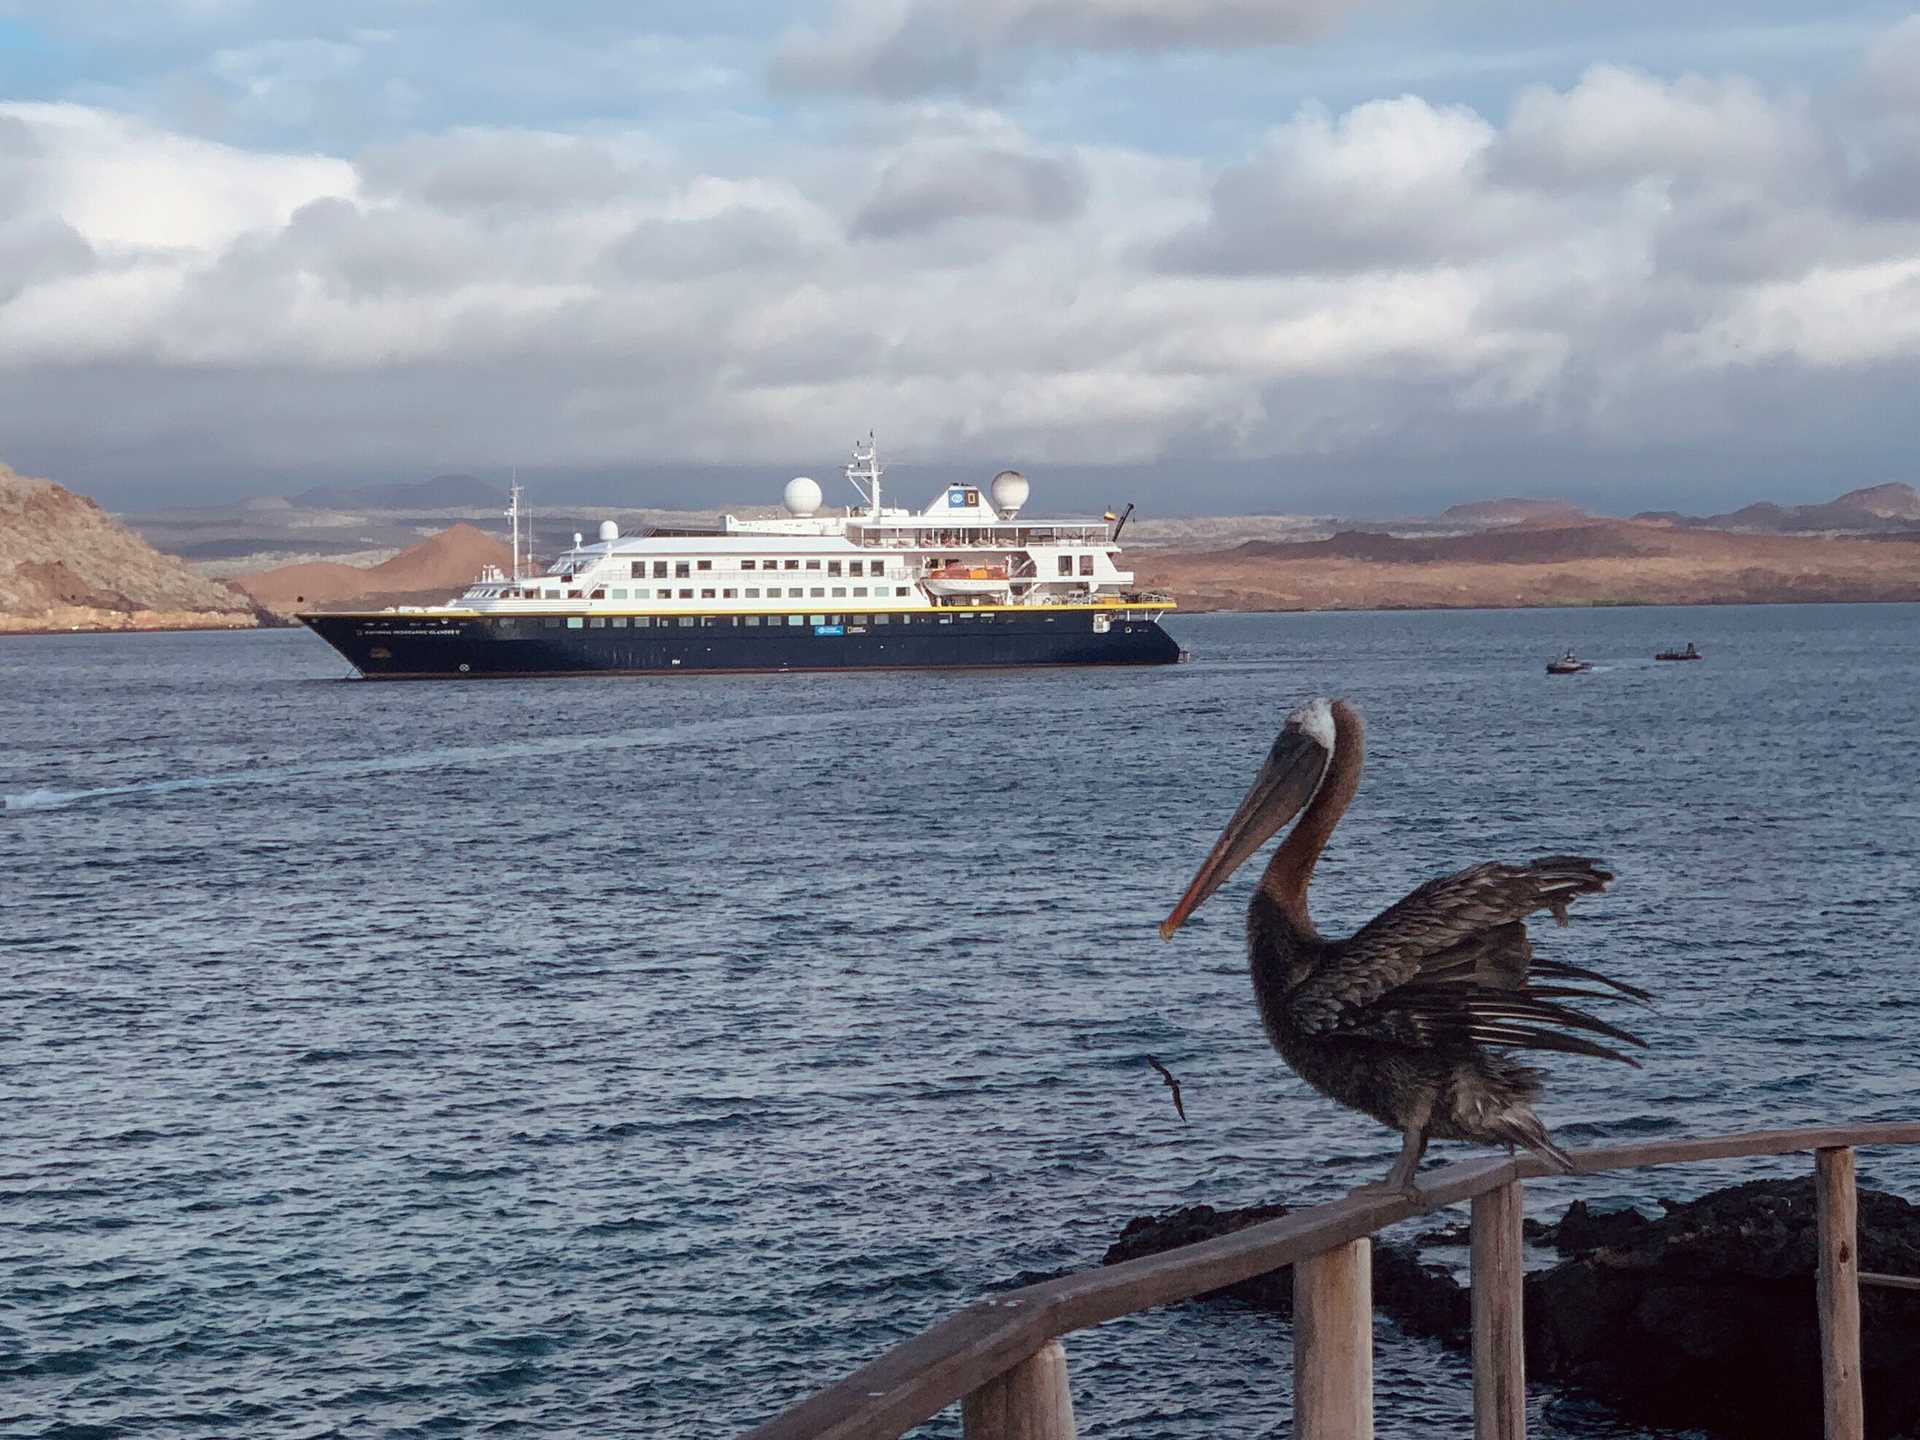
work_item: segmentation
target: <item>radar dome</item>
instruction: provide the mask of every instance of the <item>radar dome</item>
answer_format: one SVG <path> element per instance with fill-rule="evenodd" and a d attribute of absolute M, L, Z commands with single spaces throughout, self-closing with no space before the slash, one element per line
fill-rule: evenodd
<path fill-rule="evenodd" d="M 619 529 L 615 521 L 610 520 L 602 521 L 599 527 L 599 539 L 603 542 L 611 542 L 617 540 L 619 536 Z"/>
<path fill-rule="evenodd" d="M 784 490 L 783 501 L 786 509 L 796 517 L 811 516 L 820 508 L 823 498 L 821 489 L 815 481 L 806 477 L 796 477 L 788 482 Z"/>
<path fill-rule="evenodd" d="M 991 483 L 990 494 L 995 508 L 1010 519 L 1027 502 L 1030 492 L 1029 482 L 1023 474 L 1015 470 L 1006 470 L 999 473 Z"/>

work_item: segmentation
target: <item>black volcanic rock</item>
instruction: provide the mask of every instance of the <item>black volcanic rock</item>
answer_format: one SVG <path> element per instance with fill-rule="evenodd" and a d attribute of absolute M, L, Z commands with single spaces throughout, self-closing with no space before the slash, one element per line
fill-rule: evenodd
<path fill-rule="evenodd" d="M 1572 1259 L 1526 1278 L 1528 1377 L 1587 1392 L 1641 1421 L 1739 1436 L 1819 1434 L 1821 1423 L 1819 1339 L 1815 1292 L 1815 1204 L 1810 1180 L 1750 1182 L 1683 1204 L 1670 1204 L 1659 1220 L 1624 1212 L 1599 1217 L 1577 1205 L 1555 1231 L 1559 1248 L 1576 1252 Z M 1869 1436 L 1894 1437 L 1920 1433 L 1920 1294 L 1862 1286 L 1863 1366 Z M 1920 1208 L 1884 1192 L 1859 1192 L 1861 1268 L 1920 1277 Z"/>
<path fill-rule="evenodd" d="M 1720 1437 L 1818 1436 L 1822 1422 L 1812 1181 L 1749 1182 L 1685 1203 L 1668 1202 L 1657 1219 L 1632 1210 L 1598 1210 L 1578 1201 L 1554 1225 L 1527 1224 L 1528 1238 L 1570 1257 L 1524 1280 L 1528 1381 L 1582 1392 L 1640 1424 L 1696 1428 Z M 1920 1293 L 1862 1286 L 1861 1299 L 1867 1434 L 1880 1440 L 1920 1440 Z M 1373 1250 L 1375 1303 L 1409 1334 L 1433 1337 L 1458 1350 L 1469 1343 L 1470 1293 L 1443 1269 L 1423 1263 L 1411 1245 L 1376 1241 Z M 1103 1259 L 1108 1265 L 1222 1235 L 1289 1213 L 1283 1205 L 1221 1211 L 1202 1205 L 1131 1221 Z M 1866 1270 L 1920 1278 L 1920 1208 L 1888 1193 L 1859 1191 L 1860 1264 Z M 1292 1276 L 1283 1269 L 1213 1293 L 1282 1315 L 1292 1314 Z M 1422 1235 L 1421 1244 L 1459 1245 L 1468 1238 L 1461 1228 L 1439 1228 Z"/>

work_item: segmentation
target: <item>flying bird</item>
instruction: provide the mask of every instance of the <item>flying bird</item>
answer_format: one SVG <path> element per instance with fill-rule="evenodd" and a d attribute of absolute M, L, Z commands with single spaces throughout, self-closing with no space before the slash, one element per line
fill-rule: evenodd
<path fill-rule="evenodd" d="M 1176 1110 L 1183 1123 L 1187 1123 L 1182 1100 L 1180 1083 L 1169 1070 L 1154 1057 L 1148 1054 L 1146 1058 L 1150 1066 L 1158 1072 L 1166 1086 L 1170 1089 Z"/>
<path fill-rule="evenodd" d="M 1345 939 L 1324 938 L 1308 916 L 1307 890 L 1315 865 L 1359 787 L 1366 727 L 1350 702 L 1315 699 L 1291 712 L 1248 793 L 1159 932 L 1165 940 L 1241 865 L 1297 814 L 1299 821 L 1273 854 L 1248 906 L 1247 937 L 1254 994 L 1268 1037 L 1285 1062 L 1319 1092 L 1402 1133 L 1404 1146 L 1383 1187 L 1408 1194 L 1428 1141 L 1437 1138 L 1526 1147 L 1559 1172 L 1575 1168 L 1533 1112 L 1545 1073 L 1508 1053 L 1533 1049 L 1638 1063 L 1594 1037 L 1645 1049 L 1639 1037 L 1575 1008 L 1582 1000 L 1649 999 L 1647 992 L 1584 968 L 1538 958 L 1527 936 L 1526 917 L 1544 909 L 1564 926 L 1571 901 L 1603 890 L 1614 877 L 1592 858 L 1550 856 L 1519 864 L 1490 862 L 1426 882 Z"/>

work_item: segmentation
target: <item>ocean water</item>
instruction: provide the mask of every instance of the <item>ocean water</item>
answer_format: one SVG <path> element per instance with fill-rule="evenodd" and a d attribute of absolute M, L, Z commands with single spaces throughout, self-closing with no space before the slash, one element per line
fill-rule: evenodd
<path fill-rule="evenodd" d="M 1187 1203 L 1315 1202 L 1385 1173 L 1395 1138 L 1304 1090 L 1269 1051 L 1252 1008 L 1239 930 L 1251 869 L 1166 945 L 1154 933 L 1292 705 L 1313 694 L 1350 695 L 1370 718 L 1369 774 L 1315 881 L 1322 928 L 1344 932 L 1427 876 L 1483 859 L 1567 850 L 1606 856 L 1620 878 L 1544 945 L 1656 991 L 1645 1070 L 1556 1058 L 1543 1114 L 1564 1144 L 1820 1121 L 1912 1119 L 1920 1073 L 1914 922 L 1920 911 L 1920 610 L 1901 606 L 1179 618 L 1194 664 L 1152 671 L 365 685 L 304 632 L 0 639 L 0 1434 L 11 1436 L 725 1436 L 764 1418 L 986 1291 L 1093 1264 L 1130 1217 Z M 1287 1434 L 1290 1332 L 1280 1321 L 1229 1306 L 1186 1305 L 1068 1339 L 1082 1435 L 1150 1440 Z M 1463 1433 L 1469 1408 L 1466 1362 L 1381 1323 L 1376 1365 L 1381 1433 Z M 1790 1158 L 1532 1184 L 1541 1214 L 1576 1198 L 1646 1201 L 1807 1166 Z M 1536 1389 L 1536 1436 L 1626 1435 L 1594 1408 Z M 1920 1153 L 1866 1152 L 1862 1180 L 1920 1196 Z M 1191 1124 L 1176 1120 L 1147 1052 L 1180 1075 Z M 1543 661 L 1573 645 L 1599 668 L 1550 680 Z M 1691 639 L 1705 663 L 1655 665 L 1654 649 Z"/>

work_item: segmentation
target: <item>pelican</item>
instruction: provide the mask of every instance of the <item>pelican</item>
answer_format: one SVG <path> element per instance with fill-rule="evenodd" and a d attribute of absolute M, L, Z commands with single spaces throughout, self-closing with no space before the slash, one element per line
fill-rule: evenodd
<path fill-rule="evenodd" d="M 1291 712 L 1248 793 L 1159 931 L 1165 940 L 1241 865 L 1297 814 L 1301 817 L 1270 860 L 1248 907 L 1247 940 L 1254 993 L 1268 1037 L 1285 1062 L 1317 1091 L 1402 1133 L 1402 1150 L 1381 1188 L 1408 1194 L 1428 1141 L 1437 1138 L 1526 1147 L 1560 1173 L 1575 1168 L 1533 1111 L 1544 1075 L 1505 1052 L 1535 1049 L 1638 1063 L 1591 1035 L 1645 1048 L 1639 1037 L 1575 1009 L 1570 1002 L 1627 998 L 1646 1002 L 1648 993 L 1593 971 L 1536 957 L 1526 934 L 1526 917 L 1545 909 L 1563 926 L 1572 900 L 1604 890 L 1613 877 L 1594 859 L 1553 855 L 1522 864 L 1485 863 L 1424 883 L 1345 940 L 1324 938 L 1309 918 L 1306 892 L 1316 863 L 1357 790 L 1364 763 L 1365 726 L 1353 704 L 1316 698 Z"/>

